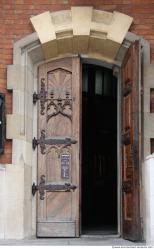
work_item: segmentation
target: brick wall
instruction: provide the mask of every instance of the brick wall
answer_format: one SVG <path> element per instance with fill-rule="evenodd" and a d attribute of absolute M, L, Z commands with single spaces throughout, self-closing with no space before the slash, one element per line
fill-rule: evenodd
<path fill-rule="evenodd" d="M 0 92 L 6 93 L 6 113 L 8 114 L 12 112 L 12 93 L 6 90 L 6 69 L 8 65 L 13 63 L 13 43 L 18 40 L 27 35 L 33 32 L 32 26 L 30 22 L 30 17 L 41 13 L 48 10 L 53 11 L 68 9 L 72 6 L 79 5 L 92 6 L 97 9 L 108 11 L 116 10 L 123 13 L 127 14 L 133 17 L 134 19 L 133 25 L 131 27 L 131 31 L 137 34 L 142 36 L 150 42 L 151 46 L 151 62 L 154 63 L 154 0 L 0 0 Z M 12 146 L 11 141 L 7 140 L 5 144 L 5 151 L 4 155 L 0 155 L 0 163 L 11 163 L 11 154 Z"/>

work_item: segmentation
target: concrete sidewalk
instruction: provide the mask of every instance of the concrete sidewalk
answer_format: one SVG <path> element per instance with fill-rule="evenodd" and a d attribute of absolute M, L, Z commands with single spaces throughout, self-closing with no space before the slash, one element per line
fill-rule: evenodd
<path fill-rule="evenodd" d="M 0 240 L 0 246 L 66 246 L 70 245 L 81 246 L 126 246 L 135 247 L 144 246 L 148 246 L 145 242 L 141 243 L 142 242 L 136 243 L 125 240 L 121 238 L 105 236 L 89 236 L 88 237 L 74 238 L 52 238 L 46 239 L 48 238 L 42 238 L 18 240 Z"/>

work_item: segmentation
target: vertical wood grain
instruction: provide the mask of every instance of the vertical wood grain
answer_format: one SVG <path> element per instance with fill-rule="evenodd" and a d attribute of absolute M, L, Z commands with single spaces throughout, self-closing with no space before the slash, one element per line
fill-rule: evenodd
<path fill-rule="evenodd" d="M 123 62 L 122 69 L 122 132 L 123 136 L 122 141 L 122 234 L 124 238 L 131 240 L 140 240 L 141 238 L 140 208 L 140 190 L 139 186 L 140 182 L 140 140 L 139 133 L 140 135 L 139 116 L 140 107 L 139 86 L 139 42 L 137 41 L 131 45 L 126 54 Z M 128 135 L 129 139 L 125 139 Z"/>
<path fill-rule="evenodd" d="M 74 236 L 79 236 L 79 167 L 80 163 L 79 159 L 80 139 L 80 100 L 81 96 L 80 89 L 80 59 L 76 57 L 74 58 L 67 58 L 44 64 L 39 67 L 39 92 L 41 88 L 41 79 L 45 79 L 45 89 L 47 93 L 47 100 L 45 103 L 45 108 L 43 116 L 40 112 L 41 108 L 40 101 L 38 107 L 39 120 L 38 121 L 38 139 L 41 135 L 41 131 L 45 129 L 45 137 L 50 138 L 54 136 L 61 136 L 70 137 L 76 140 L 77 144 L 65 145 L 60 145 L 56 144 L 52 145 L 46 145 L 46 147 L 43 155 L 41 152 L 39 144 L 38 147 L 38 183 L 39 185 L 41 174 L 45 175 L 46 184 L 60 184 L 69 183 L 77 186 L 76 191 L 66 192 L 46 192 L 44 200 L 40 200 L 40 197 L 38 193 L 38 201 L 37 232 L 38 236 L 50 237 L 55 236 L 59 237 Z M 70 162 L 69 177 L 66 179 L 61 177 L 61 154 L 70 154 Z M 62 108 L 59 106 L 64 104 L 66 99 L 71 102 L 71 105 L 67 104 Z M 64 231 L 67 227 L 69 231 Z M 75 229 L 70 232 L 70 228 Z M 53 231 L 53 227 L 53 223 L 55 231 Z M 69 224 L 75 224 L 70 226 Z"/>

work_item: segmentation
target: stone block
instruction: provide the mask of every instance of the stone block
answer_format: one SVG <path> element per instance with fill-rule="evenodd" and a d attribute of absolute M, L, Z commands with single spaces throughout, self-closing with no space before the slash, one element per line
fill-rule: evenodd
<path fill-rule="evenodd" d="M 110 25 L 113 21 L 113 13 L 105 11 L 97 10 L 93 9 L 92 18 L 92 22 L 100 23 L 103 24 L 101 23 L 108 25 Z"/>
<path fill-rule="evenodd" d="M 150 113 L 150 88 L 149 87 L 145 87 L 144 90 L 144 112 L 149 113 Z"/>
<path fill-rule="evenodd" d="M 144 158 L 145 158 L 151 154 L 150 147 L 150 138 L 148 137 L 144 137 L 144 142 L 143 140 L 144 148 Z"/>
<path fill-rule="evenodd" d="M 13 198 L 14 199 L 22 199 L 24 196 L 24 170 L 23 165 L 15 166 L 17 165 L 7 165 L 6 170 L 5 187 L 5 197 L 9 199 Z"/>
<path fill-rule="evenodd" d="M 92 21 L 91 26 L 90 34 L 95 36 L 95 35 L 100 37 L 101 38 L 102 36 L 102 39 L 104 34 L 107 36 L 109 26 L 103 23 L 95 23 L 93 22 Z"/>
<path fill-rule="evenodd" d="M 27 200 L 27 198 L 24 202 L 24 238 L 30 238 L 32 235 L 32 204 L 31 200 Z"/>
<path fill-rule="evenodd" d="M 62 26 L 66 28 L 66 26 L 70 25 L 72 22 L 72 14 L 70 10 L 63 10 L 59 11 L 51 12 L 51 16 L 52 22 L 55 26 L 55 30 L 57 31 L 60 29 L 57 27 L 61 26 L 60 27 Z"/>
<path fill-rule="evenodd" d="M 27 115 L 26 117 L 26 123 L 25 121 L 26 125 L 26 141 L 30 143 L 32 143 L 33 135 L 33 121 L 31 117 L 30 119 Z"/>
<path fill-rule="evenodd" d="M 28 56 L 30 57 L 33 64 L 33 65 L 37 63 L 39 63 L 39 62 L 44 60 L 44 56 L 41 44 L 40 44 L 36 47 L 34 48 L 36 49 L 33 49 L 28 52 Z"/>
<path fill-rule="evenodd" d="M 24 237 L 24 226 L 23 222 L 24 212 L 24 201 L 23 199 L 7 198 L 5 200 L 5 239 L 23 239 Z M 19 189 L 19 186 L 18 187 Z"/>
<path fill-rule="evenodd" d="M 32 167 L 29 167 L 31 166 L 25 164 L 24 169 L 24 197 L 25 201 L 27 200 L 31 200 L 32 198 L 31 185 L 32 187 Z"/>
<path fill-rule="evenodd" d="M 5 195 L 5 177 L 6 169 L 5 165 L 1 165 L 0 163 L 0 195 Z"/>
<path fill-rule="evenodd" d="M 85 53 L 85 55 L 88 51 L 89 43 L 89 36 L 84 36 L 85 35 L 81 36 L 74 36 L 73 39 L 73 52 L 76 54 L 80 54 Z"/>
<path fill-rule="evenodd" d="M 97 37 L 90 37 L 89 43 L 89 47 L 88 52 L 91 53 L 97 53 L 102 55 L 103 53 L 106 40 L 107 39 L 101 39 Z"/>
<path fill-rule="evenodd" d="M 145 176 L 144 180 L 145 186 L 145 211 L 146 209 L 145 216 L 145 227 L 146 241 L 149 242 L 153 242 L 154 244 L 154 180 L 153 182 L 154 174 L 154 154 L 146 158 L 145 165 L 145 172 L 144 170 Z"/>
<path fill-rule="evenodd" d="M 105 61 L 107 63 L 114 63 L 114 59 L 112 58 L 105 57 L 104 55 L 96 52 L 90 52 L 87 54 L 82 56 L 85 56 L 85 58 L 92 58 L 90 59 Z"/>
<path fill-rule="evenodd" d="M 31 71 L 28 67 L 27 74 L 27 83 L 26 81 L 25 91 L 30 94 L 31 93 L 33 93 L 33 84 L 34 76 L 32 71 L 31 73 Z"/>
<path fill-rule="evenodd" d="M 12 154 L 12 163 L 16 165 L 19 165 L 21 161 L 21 157 L 24 161 L 23 156 L 23 155 L 25 151 L 25 147 L 24 144 L 25 146 L 25 141 L 20 139 L 13 139 L 13 143 Z"/>
<path fill-rule="evenodd" d="M 70 36 L 68 40 L 68 38 L 57 39 L 58 53 L 59 54 L 63 55 L 66 54 L 70 54 L 68 53 L 72 54 L 73 52 L 73 35 L 71 38 Z"/>
<path fill-rule="evenodd" d="M 55 39 L 56 40 L 52 40 L 46 43 L 42 44 L 42 48 L 44 53 L 44 55 L 46 59 L 50 59 L 54 57 L 58 56 L 58 55 L 57 40 Z"/>
<path fill-rule="evenodd" d="M 101 55 L 105 58 L 107 58 L 111 60 L 113 60 L 115 58 L 118 51 L 120 47 L 120 44 L 106 39 L 102 39 L 95 37 L 90 37 L 89 48 L 89 53 L 92 52 L 94 52 Z"/>
<path fill-rule="evenodd" d="M 133 18 L 124 14 L 114 11 L 113 14 L 113 21 L 112 26 L 111 24 L 108 30 L 108 34 L 107 37 L 108 39 L 116 42 L 121 44 L 126 35 L 127 32 L 133 20 Z"/>
<path fill-rule="evenodd" d="M 7 114 L 6 117 L 6 137 L 7 139 L 20 138 L 20 132 L 21 118 L 24 118 L 20 115 L 16 114 Z"/>
<path fill-rule="evenodd" d="M 32 231 L 31 231 L 33 236 L 36 236 L 36 221 L 37 213 L 36 212 L 37 208 L 37 204 L 35 196 L 34 198 L 33 196 L 31 201 L 32 205 L 32 211 L 31 209 L 32 214 L 31 212 L 32 218 Z"/>
<path fill-rule="evenodd" d="M 31 92 L 25 92 L 24 96 L 25 98 L 25 102 L 28 104 L 23 103 L 25 104 L 25 114 L 27 118 L 32 119 L 33 119 L 33 106 L 34 108 L 33 99 L 33 92 L 35 92 L 31 90 Z"/>
<path fill-rule="evenodd" d="M 4 239 L 5 233 L 5 208 L 4 204 L 5 192 L 5 167 L 2 165 L 0 165 L 0 201 L 1 199 L 0 206 L 0 239 Z"/>
<path fill-rule="evenodd" d="M 25 72 L 25 67 L 20 65 L 8 65 L 7 70 L 7 89 L 12 90 L 24 90 L 24 85 L 22 84 L 24 72 Z"/>
<path fill-rule="evenodd" d="M 30 142 L 32 141 L 32 118 L 31 118 L 27 116 L 24 117 L 23 115 L 13 114 L 8 114 L 6 117 L 6 135 L 7 139 L 19 139 L 26 140 Z M 26 125 L 26 129 L 25 127 Z"/>
<path fill-rule="evenodd" d="M 151 138 L 153 138 L 154 136 L 154 124 L 153 126 L 154 122 L 154 113 L 144 113 L 144 117 L 145 123 L 144 121 L 145 136 Z"/>
<path fill-rule="evenodd" d="M 76 36 L 80 35 L 83 36 L 89 36 L 90 34 L 90 28 L 92 16 L 92 12 L 93 8 L 91 7 L 71 7 L 72 17 L 72 21 L 73 35 Z"/>
<path fill-rule="evenodd" d="M 21 158 L 23 159 L 23 163 L 27 164 L 25 165 L 30 165 L 31 167 L 32 163 L 32 143 L 30 143 L 26 141 L 18 139 L 13 139 L 13 143 L 12 160 L 13 164 L 19 165 L 20 163 L 21 165 Z"/>
<path fill-rule="evenodd" d="M 19 90 L 14 90 L 13 93 L 13 114 L 22 115 L 24 115 L 24 101 L 25 95 L 23 91 Z"/>
<path fill-rule="evenodd" d="M 72 20 L 73 36 L 74 34 L 73 41 L 73 49 L 74 53 L 87 53 L 88 48 L 90 31 L 92 15 L 92 7 L 73 7 L 71 8 L 72 14 Z"/>
<path fill-rule="evenodd" d="M 2 195 L 0 194 L 1 203 L 0 206 L 0 239 L 4 239 L 5 237 L 5 214 L 4 199 L 4 195 Z"/>
<path fill-rule="evenodd" d="M 49 42 L 51 40 L 56 39 L 55 31 L 54 26 L 52 22 L 51 16 L 49 11 L 48 11 L 36 16 L 35 16 L 31 18 L 30 19 L 33 25 L 34 29 L 35 29 L 42 44 Z"/>
<path fill-rule="evenodd" d="M 152 64 L 150 65 L 149 63 L 148 65 L 143 68 L 145 68 L 144 71 L 144 76 L 143 74 L 144 80 L 144 89 L 147 88 L 153 88 L 154 86 L 154 79 L 153 81 L 154 77 L 154 65 Z"/>

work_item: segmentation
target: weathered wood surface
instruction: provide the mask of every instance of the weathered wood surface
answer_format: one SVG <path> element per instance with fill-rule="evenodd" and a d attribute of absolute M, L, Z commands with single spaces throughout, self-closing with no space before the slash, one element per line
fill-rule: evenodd
<path fill-rule="evenodd" d="M 41 89 L 43 80 L 47 99 L 43 104 L 39 100 L 38 117 L 38 137 L 40 138 L 42 130 L 45 132 L 45 138 L 50 138 L 53 136 L 62 136 L 70 137 L 78 141 L 76 142 L 78 143 L 69 145 L 63 144 L 53 144 L 55 145 L 46 144 L 42 154 L 40 144 L 38 147 L 38 183 L 39 185 L 41 175 L 45 175 L 45 184 L 59 184 L 70 183 L 77 186 L 76 191 L 65 192 L 61 191 L 57 192 L 46 192 L 44 200 L 40 200 L 39 192 L 37 199 L 37 236 L 50 237 L 60 237 L 79 236 L 79 178 L 80 164 L 79 159 L 80 137 L 80 61 L 78 57 L 70 58 L 62 59 L 39 66 L 39 92 Z M 65 175 L 65 163 L 60 161 L 67 155 L 69 167 Z M 63 170 L 62 172 L 61 165 L 63 163 Z M 43 114 L 40 112 L 43 108 Z"/>
<path fill-rule="evenodd" d="M 140 172 L 140 129 L 139 120 L 140 116 L 139 114 L 140 108 L 139 104 L 140 100 L 139 91 L 139 43 L 137 40 L 128 50 L 123 63 L 122 68 L 122 236 L 127 239 L 134 240 L 140 240 L 141 238 L 140 210 Z"/>

